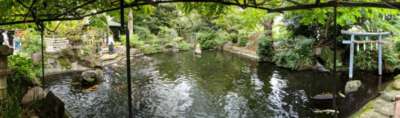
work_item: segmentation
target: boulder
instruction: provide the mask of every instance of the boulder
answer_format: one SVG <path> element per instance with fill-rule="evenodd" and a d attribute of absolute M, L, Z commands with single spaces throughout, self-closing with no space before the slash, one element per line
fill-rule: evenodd
<path fill-rule="evenodd" d="M 86 71 L 81 74 L 81 85 L 86 86 L 91 86 L 96 84 L 103 76 L 103 71 L 98 69 L 99 70 L 90 70 Z"/>
<path fill-rule="evenodd" d="M 196 44 L 195 47 L 195 54 L 201 54 L 202 52 L 200 44 Z"/>
<path fill-rule="evenodd" d="M 324 67 L 321 63 L 317 62 L 314 66 L 313 68 L 318 71 L 323 72 L 329 72 L 329 70 Z"/>
<path fill-rule="evenodd" d="M 56 96 L 51 92 L 49 92 L 39 108 L 39 114 L 40 118 L 62 118 L 66 117 L 66 111 L 65 113 L 64 103 Z"/>
<path fill-rule="evenodd" d="M 23 97 L 21 103 L 21 104 L 25 106 L 25 105 L 29 105 L 30 104 L 34 101 L 42 100 L 42 99 L 46 97 L 47 93 L 48 92 L 43 89 L 43 88 L 36 86 L 37 87 L 30 88 Z"/>
<path fill-rule="evenodd" d="M 392 85 L 392 88 L 396 90 L 400 90 L 400 79 L 395 79 Z"/>
<path fill-rule="evenodd" d="M 345 93 L 348 94 L 349 93 L 359 91 L 357 90 L 361 87 L 362 83 L 360 80 L 350 80 L 352 81 L 348 81 L 345 86 Z"/>

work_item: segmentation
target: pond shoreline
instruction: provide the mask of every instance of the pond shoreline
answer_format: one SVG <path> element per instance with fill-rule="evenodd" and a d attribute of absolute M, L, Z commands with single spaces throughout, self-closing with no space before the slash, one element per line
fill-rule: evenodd
<path fill-rule="evenodd" d="M 113 70 L 119 70 L 125 67 L 124 66 L 125 61 L 122 61 L 126 59 L 124 53 L 118 53 L 118 56 L 114 56 L 117 58 L 107 59 L 108 62 L 113 62 L 103 66 L 102 68 L 106 67 L 110 67 Z M 252 56 L 244 55 L 243 52 L 236 53 L 239 51 L 233 51 L 235 50 L 231 48 L 233 47 L 226 48 L 225 45 L 222 51 L 221 49 L 222 52 L 226 52 L 230 53 L 239 57 L 241 57 L 255 61 L 259 61 L 258 60 L 257 58 L 253 58 L 255 57 L 254 55 Z M 145 57 L 159 54 L 172 53 L 188 53 L 185 51 L 183 51 L 178 52 L 162 52 L 154 54 L 147 55 L 139 54 L 135 54 L 135 56 L 130 56 L 133 57 Z M 75 71 L 71 71 L 71 72 L 62 73 L 58 73 L 55 75 L 54 76 L 62 75 L 68 73 L 76 73 Z M 306 71 L 310 71 L 308 70 L 295 70 L 294 71 L 299 72 Z M 273 63 L 272 63 L 270 64 L 277 65 Z M 136 49 L 132 49 L 134 50 Z M 134 52 L 136 51 L 132 51 Z M 286 69 L 285 67 L 284 69 Z M 361 72 L 363 72 L 362 70 Z M 341 71 L 340 73 L 342 73 Z M 370 101 L 369 99 L 368 101 Z M 256 56 L 256 53 L 255 54 Z"/>
<path fill-rule="evenodd" d="M 395 76 L 391 81 L 386 83 L 386 85 L 382 91 L 374 98 L 369 101 L 361 108 L 358 111 L 351 115 L 352 118 L 373 118 L 371 117 L 387 118 L 394 117 L 395 107 L 395 102 L 396 96 L 400 95 L 400 75 Z"/>

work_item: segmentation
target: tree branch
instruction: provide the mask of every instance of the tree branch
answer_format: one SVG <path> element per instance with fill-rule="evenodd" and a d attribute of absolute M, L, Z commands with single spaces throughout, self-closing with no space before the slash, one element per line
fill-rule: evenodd
<path fill-rule="evenodd" d="M 301 5 L 299 2 L 292 0 L 285 0 L 296 5 Z"/>
<path fill-rule="evenodd" d="M 328 2 L 317 4 L 304 4 L 286 7 L 277 8 L 273 8 L 261 7 L 256 5 L 252 5 L 250 4 L 246 7 L 250 7 L 265 10 L 269 12 L 278 12 L 298 10 L 306 10 L 318 8 L 333 7 L 336 5 L 339 7 L 370 7 L 381 8 L 396 9 L 400 8 L 400 2 L 390 2 L 385 3 L 379 2 L 354 2 L 340 1 L 338 2 L 334 1 L 330 1 Z M 244 4 L 237 3 L 233 1 L 233 2 L 226 1 L 222 0 L 165 0 L 161 1 L 140 1 L 125 5 L 124 8 L 129 8 L 134 7 L 151 4 L 175 3 L 181 2 L 194 3 L 214 3 L 226 5 L 237 6 L 242 7 Z M 42 22 L 51 21 L 56 21 L 75 20 L 79 20 L 85 17 L 92 16 L 103 13 L 118 10 L 120 9 L 120 6 L 103 10 L 93 13 L 89 13 L 78 16 L 79 15 L 73 16 L 68 16 L 64 18 L 60 18 L 61 16 L 65 16 L 66 15 L 72 11 L 76 11 L 78 9 L 86 6 L 94 2 L 96 0 L 92 0 L 92 1 L 87 2 L 76 7 L 63 13 L 63 15 L 60 15 L 54 18 L 40 19 L 38 20 Z M 30 20 L 27 21 L 20 21 L 4 22 L 0 22 L 0 25 L 8 25 L 26 23 L 31 23 L 36 21 Z M 17 0 L 21 5 L 26 6 L 19 0 Z"/>
<path fill-rule="evenodd" d="M 334 2 L 336 1 L 328 1 L 330 2 L 321 3 L 317 5 L 318 4 L 309 4 L 292 6 L 288 7 L 276 8 L 270 10 L 269 12 L 279 12 L 286 11 L 301 10 L 310 9 L 321 8 L 330 7 L 334 7 L 336 3 Z M 341 2 L 337 2 L 337 6 L 340 7 L 370 7 L 381 8 L 396 9 L 394 8 L 389 6 L 384 3 L 372 2 L 347 2 L 343 1 Z M 395 2 L 397 3 L 391 3 L 391 5 L 398 6 L 400 6 L 400 2 Z"/>

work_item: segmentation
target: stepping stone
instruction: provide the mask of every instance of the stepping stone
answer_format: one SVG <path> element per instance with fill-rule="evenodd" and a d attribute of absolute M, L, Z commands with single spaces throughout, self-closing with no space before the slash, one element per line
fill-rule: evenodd
<path fill-rule="evenodd" d="M 383 115 L 388 116 L 389 116 L 389 117 L 394 115 L 394 102 L 388 102 L 382 99 L 377 99 L 374 106 L 374 111 L 375 111 Z"/>
<path fill-rule="evenodd" d="M 396 96 L 399 95 L 400 95 L 400 91 L 383 91 L 381 94 L 380 98 L 381 98 L 386 101 L 389 102 L 393 102 L 394 101 Z"/>
<path fill-rule="evenodd" d="M 358 117 L 361 118 L 389 118 L 391 117 L 383 115 L 380 113 L 378 113 L 374 111 L 368 111 L 370 112 L 363 113 Z"/>

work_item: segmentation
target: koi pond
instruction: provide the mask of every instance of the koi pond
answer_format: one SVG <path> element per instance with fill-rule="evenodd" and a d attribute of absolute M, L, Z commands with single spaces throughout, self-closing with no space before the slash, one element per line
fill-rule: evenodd
<path fill-rule="evenodd" d="M 332 117 L 334 113 L 319 112 L 327 109 L 336 112 L 339 117 L 346 117 L 358 109 L 370 99 L 376 96 L 383 87 L 382 82 L 386 78 L 379 78 L 374 74 L 356 72 L 355 78 L 362 81 L 362 87 L 356 92 L 340 96 L 338 93 L 343 93 L 347 72 L 338 78 L 333 78 L 331 74 L 312 71 L 293 71 L 277 67 L 268 63 L 261 63 L 243 58 L 233 54 L 215 51 L 209 51 L 197 56 L 190 52 L 156 54 L 146 57 L 136 57 L 132 59 L 133 100 L 134 114 L 138 117 L 192 117 L 229 118 L 282 117 Z M 106 69 L 104 79 L 91 90 L 83 89 L 73 84 L 72 79 L 77 76 L 72 74 L 57 76 L 48 81 L 46 86 L 65 103 L 66 109 L 72 117 L 80 118 L 89 117 L 126 117 L 128 113 L 127 88 L 125 65 L 119 68 Z M 317 104 L 312 97 L 321 94 L 332 94 L 335 98 L 323 105 Z"/>

